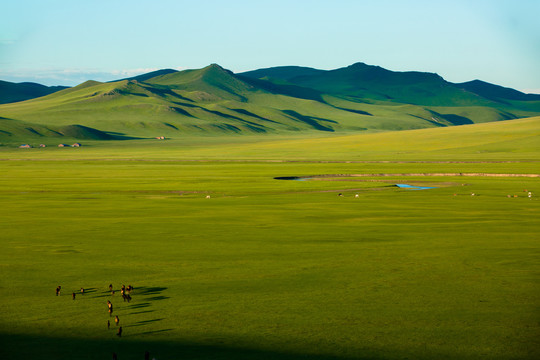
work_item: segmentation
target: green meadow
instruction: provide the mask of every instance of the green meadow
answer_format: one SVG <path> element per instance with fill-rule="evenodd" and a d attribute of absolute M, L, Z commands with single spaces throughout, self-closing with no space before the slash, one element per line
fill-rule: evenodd
<path fill-rule="evenodd" d="M 120 359 L 143 359 L 145 350 L 158 360 L 173 359 L 536 359 L 540 358 L 540 177 L 511 176 L 540 174 L 540 117 L 455 127 L 354 135 L 335 135 L 308 133 L 286 135 L 181 137 L 170 140 L 89 141 L 80 148 L 0 148 L 0 356 L 7 359 L 110 359 L 114 351 Z M 121 300 L 121 285 L 133 285 L 131 302 Z M 316 175 L 335 175 L 295 181 L 278 180 L 274 177 L 308 177 Z M 430 190 L 405 190 L 395 184 L 430 186 Z M 479 174 L 475 176 L 420 176 L 435 173 Z M 106 310 L 108 299 L 115 307 L 111 318 Z M 406 176 L 374 176 L 378 174 L 418 174 Z M 57 285 L 63 286 L 59 296 L 54 296 Z M 112 283 L 116 294 L 109 293 L 108 285 Z M 123 330 L 121 338 L 116 335 L 119 325 Z"/>

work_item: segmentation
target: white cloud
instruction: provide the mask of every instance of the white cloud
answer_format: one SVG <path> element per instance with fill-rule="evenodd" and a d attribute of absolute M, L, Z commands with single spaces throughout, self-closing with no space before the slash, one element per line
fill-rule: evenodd
<path fill-rule="evenodd" d="M 0 79 L 13 82 L 36 82 L 45 85 L 52 86 L 57 85 L 74 86 L 79 84 L 88 80 L 93 80 L 105 82 L 135 76 L 154 71 L 159 70 L 158 68 L 148 68 L 122 69 L 106 71 L 98 69 L 89 69 L 82 68 L 62 69 L 45 68 L 41 69 L 20 69 L 8 71 L 0 70 Z"/>
<path fill-rule="evenodd" d="M 110 73 L 114 75 L 126 77 L 130 77 L 135 76 L 154 71 L 159 70 L 158 68 L 140 68 L 136 69 L 130 69 L 116 70 L 112 70 Z"/>
<path fill-rule="evenodd" d="M 520 91 L 527 94 L 540 94 L 540 88 L 535 88 L 537 89 L 522 89 L 518 90 Z"/>

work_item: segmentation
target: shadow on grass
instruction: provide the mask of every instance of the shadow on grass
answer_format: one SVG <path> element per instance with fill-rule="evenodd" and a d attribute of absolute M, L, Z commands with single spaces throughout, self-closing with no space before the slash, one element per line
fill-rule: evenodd
<path fill-rule="evenodd" d="M 149 307 L 152 304 L 148 302 L 143 302 L 145 303 L 131 304 L 128 307 L 128 309 L 137 309 Z"/>
<path fill-rule="evenodd" d="M 167 332 L 172 330 L 174 329 L 160 329 L 162 330 L 157 330 L 147 331 L 135 334 L 133 334 L 133 336 L 146 335 L 162 333 Z"/>
<path fill-rule="evenodd" d="M 143 310 L 145 311 L 140 311 L 128 313 L 127 315 L 133 315 L 137 314 L 150 313 L 156 311 L 154 310 Z"/>
<path fill-rule="evenodd" d="M 164 320 L 164 318 L 160 318 L 158 319 L 144 320 L 131 324 L 123 326 L 125 327 L 135 327 L 148 325 L 156 322 Z"/>
<path fill-rule="evenodd" d="M 97 289 L 95 288 L 84 288 L 84 293 L 82 294 L 83 296 L 87 294 L 91 294 L 97 292 Z"/>
<path fill-rule="evenodd" d="M 168 289 L 166 288 L 168 287 L 139 287 L 141 288 L 134 289 L 133 294 L 136 295 L 158 295 L 162 292 Z"/>
<path fill-rule="evenodd" d="M 111 359 L 113 352 L 117 354 L 118 359 L 142 359 L 147 350 L 150 354 L 150 358 L 163 359 L 206 359 L 223 360 L 227 359 L 242 360 L 252 359 L 263 360 L 277 359 L 288 360 L 308 359 L 313 360 L 380 360 L 385 358 L 376 355 L 372 350 L 367 349 L 354 356 L 341 356 L 330 354 L 318 354 L 282 349 L 260 349 L 235 344 L 246 343 L 241 339 L 229 339 L 227 345 L 188 342 L 180 340 L 174 341 L 152 340 L 142 339 L 137 336 L 149 336 L 169 333 L 172 329 L 163 329 L 134 334 L 130 334 L 125 337 L 119 338 L 110 332 L 111 338 L 107 339 L 96 339 L 88 338 L 84 339 L 27 335 L 0 334 L 2 345 L 0 355 L 5 359 L 71 360 Z M 394 354 L 393 358 L 406 358 L 408 354 Z"/>

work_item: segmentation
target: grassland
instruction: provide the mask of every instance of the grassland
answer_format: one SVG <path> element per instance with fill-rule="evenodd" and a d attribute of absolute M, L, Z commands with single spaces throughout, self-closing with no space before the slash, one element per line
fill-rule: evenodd
<path fill-rule="evenodd" d="M 163 141 L 126 141 L 92 142 L 83 148 L 0 149 L 0 256 L 1 278 L 0 353 L 3 358 L 46 359 L 108 359 L 114 351 L 123 359 L 142 359 L 145 350 L 158 359 L 404 359 L 534 359 L 540 357 L 540 248 L 538 242 L 540 206 L 538 177 L 393 177 L 343 178 L 338 181 L 278 181 L 273 177 L 327 174 L 468 172 L 510 174 L 539 174 L 539 118 L 506 122 L 438 129 L 360 135 L 291 137 L 285 139 L 269 136 L 204 137 Z M 107 299 L 112 301 L 125 333 L 117 338 L 115 325 L 107 331 Z M 135 286 L 130 304 L 106 290 L 111 282 L 117 290 L 122 284 Z M 394 183 L 427 184 L 438 188 L 414 192 L 395 188 Z M 62 294 L 56 298 L 53 289 L 62 284 Z M 70 297 L 83 286 L 87 294 Z"/>

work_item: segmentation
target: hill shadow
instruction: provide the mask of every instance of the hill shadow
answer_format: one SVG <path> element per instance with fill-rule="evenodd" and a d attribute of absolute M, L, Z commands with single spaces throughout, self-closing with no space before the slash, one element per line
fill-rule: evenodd
<path fill-rule="evenodd" d="M 153 85 L 151 86 L 144 86 L 144 89 L 152 93 L 153 94 L 164 98 L 168 96 L 181 99 L 182 100 L 192 102 L 194 101 L 175 92 L 168 88 L 161 87 L 155 86 L 157 85 Z"/>
<path fill-rule="evenodd" d="M 110 136 L 111 136 L 111 140 L 139 140 L 144 138 L 139 137 L 129 136 L 124 133 L 107 131 L 104 131 L 104 133 Z"/>
<path fill-rule="evenodd" d="M 470 119 L 466 117 L 453 114 L 440 114 L 441 118 L 442 117 L 449 122 L 454 125 L 460 125 L 473 124 L 474 122 Z"/>
<path fill-rule="evenodd" d="M 258 115 L 247 110 L 238 108 L 239 109 L 232 108 L 228 108 L 231 110 L 241 114 L 256 118 L 261 120 L 266 121 L 273 123 L 279 124 L 279 123 L 270 119 L 265 118 Z"/>
<path fill-rule="evenodd" d="M 373 116 L 371 113 L 365 111 L 353 109 L 343 108 L 341 107 L 333 106 L 334 108 L 345 111 L 355 113 L 360 115 Z"/>
<path fill-rule="evenodd" d="M 219 117 L 236 121 L 242 123 L 243 125 L 256 132 L 266 132 L 265 126 L 261 124 L 243 119 L 239 117 L 216 110 L 211 110 L 198 105 L 175 101 L 172 103 L 182 106 L 198 109 L 210 114 L 215 115 Z M 251 113 L 247 111 L 243 112 L 242 109 L 228 109 L 236 112 L 241 114 L 250 116 L 267 121 L 276 123 L 271 120 L 263 118 L 255 114 Z M 236 132 L 240 132 L 240 129 L 229 124 L 221 124 L 223 125 L 214 124 L 214 126 L 225 130 L 232 130 Z M 198 118 L 185 110 L 178 107 L 171 107 L 172 110 L 184 115 L 191 117 Z"/>
<path fill-rule="evenodd" d="M 170 107 L 170 109 L 182 115 L 189 117 L 195 117 L 192 114 L 185 110 L 179 107 Z"/>
<path fill-rule="evenodd" d="M 310 88 L 297 85 L 289 84 L 278 84 L 270 81 L 248 77 L 247 76 L 237 75 L 237 77 L 250 85 L 264 90 L 272 94 L 279 94 L 293 97 L 301 99 L 312 100 L 323 103 L 326 103 L 322 97 L 322 92 L 318 90 Z"/>
<path fill-rule="evenodd" d="M 337 124 L 337 122 L 333 120 L 322 118 L 302 115 L 293 110 L 282 110 L 282 112 L 292 119 L 306 124 L 312 127 L 317 130 L 331 132 L 336 131 L 332 127 L 323 125 L 319 121 L 328 122 Z"/>

